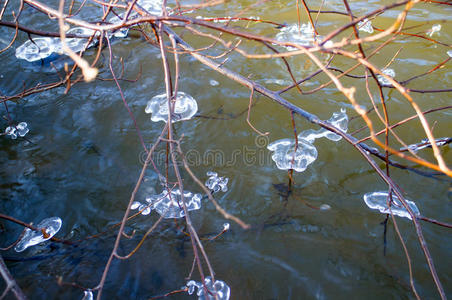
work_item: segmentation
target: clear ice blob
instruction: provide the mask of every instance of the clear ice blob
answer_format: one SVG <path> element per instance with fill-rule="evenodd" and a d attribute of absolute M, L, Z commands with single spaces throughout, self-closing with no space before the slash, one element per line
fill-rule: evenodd
<path fill-rule="evenodd" d="M 132 210 L 139 209 L 137 210 L 142 212 L 140 213 L 143 215 L 149 215 L 152 210 L 152 206 L 150 206 L 147 204 L 143 204 L 137 201 L 134 201 L 131 206 L 130 209 Z"/>
<path fill-rule="evenodd" d="M 371 34 L 372 33 L 374 32 L 371 21 L 366 18 L 365 19 L 361 21 L 357 24 L 359 31 L 363 31 Z"/>
<path fill-rule="evenodd" d="M 82 300 L 93 300 L 93 294 L 92 290 L 85 290 L 84 293 L 84 298 L 83 296 Z"/>
<path fill-rule="evenodd" d="M 389 85 L 391 84 L 388 79 L 379 74 L 377 76 L 377 80 L 383 85 Z M 394 78 L 395 76 L 395 71 L 392 69 L 384 69 L 383 68 L 382 73 L 390 77 Z"/>
<path fill-rule="evenodd" d="M 215 193 L 221 190 L 222 192 L 226 192 L 228 190 L 227 185 L 229 179 L 224 177 L 218 177 L 218 173 L 211 171 L 207 172 L 207 176 L 209 176 L 208 180 L 205 183 L 206 187 L 213 191 L 213 193 Z"/>
<path fill-rule="evenodd" d="M 185 213 L 183 207 L 180 189 L 177 188 L 170 191 L 170 194 L 166 189 L 160 194 L 151 196 L 146 198 L 147 202 L 152 204 L 151 207 L 156 210 L 159 214 L 165 218 L 181 218 L 185 216 Z M 201 201 L 202 197 L 201 194 L 194 194 L 188 191 L 184 191 L 184 196 L 185 204 L 187 211 L 198 210 L 201 206 Z"/>
<path fill-rule="evenodd" d="M 88 39 L 86 38 L 66 38 L 65 42 L 70 49 L 75 52 L 79 52 L 85 49 L 86 44 Z M 87 28 L 81 27 L 74 27 L 67 31 L 66 34 L 71 34 L 83 36 L 89 36 L 93 35 L 95 31 Z M 90 47 L 94 45 L 94 40 L 93 42 L 86 47 L 86 48 Z M 96 32 L 96 36 L 100 33 Z"/>
<path fill-rule="evenodd" d="M 209 82 L 210 85 L 213 86 L 218 86 L 219 84 L 219 82 L 215 80 L 211 79 Z"/>
<path fill-rule="evenodd" d="M 452 50 L 450 50 L 446 52 L 448 56 L 452 58 Z"/>
<path fill-rule="evenodd" d="M 427 139 L 422 139 L 420 143 L 412 144 L 411 144 L 406 147 L 404 147 L 400 148 L 400 151 L 404 151 L 409 149 L 415 152 L 432 146 L 429 140 Z M 447 137 L 442 137 L 444 138 L 439 138 L 435 139 L 435 144 L 438 146 L 442 146 L 450 142 L 451 138 Z"/>
<path fill-rule="evenodd" d="M 226 231 L 230 229 L 230 224 L 228 223 L 224 223 L 223 226 L 223 231 Z"/>
<path fill-rule="evenodd" d="M 20 122 L 16 127 L 18 135 L 21 137 L 23 137 L 29 132 L 28 125 L 26 122 Z"/>
<path fill-rule="evenodd" d="M 388 192 L 383 191 L 368 193 L 364 195 L 364 200 L 367 206 L 372 209 L 378 209 L 381 213 L 388 214 L 392 211 L 393 215 L 397 215 L 398 216 L 407 218 L 411 220 L 412 219 L 409 213 L 401 203 L 396 195 L 392 194 L 392 201 L 390 209 L 387 204 L 389 199 L 388 198 Z M 406 199 L 407 206 L 408 205 L 415 215 L 420 215 L 419 210 L 414 202 Z"/>
<path fill-rule="evenodd" d="M 297 148 L 295 151 L 295 139 L 282 139 L 271 143 L 267 147 L 267 149 L 274 152 L 272 155 L 272 159 L 276 164 L 278 169 L 285 170 L 293 169 L 298 172 L 302 172 L 306 170 L 307 166 L 316 160 L 318 154 L 316 148 L 310 143 L 306 141 L 299 139 Z"/>
<path fill-rule="evenodd" d="M 12 139 L 16 139 L 17 137 L 18 136 L 23 137 L 29 132 L 28 125 L 26 122 L 21 122 L 16 126 L 8 126 L 5 130 L 5 134 L 11 136 Z"/>
<path fill-rule="evenodd" d="M 441 30 L 442 26 L 439 24 L 435 24 L 435 26 L 434 24 L 430 30 L 429 29 L 428 36 L 430 37 L 437 32 L 439 32 Z"/>
<path fill-rule="evenodd" d="M 172 117 L 172 123 L 179 121 L 191 119 L 196 113 L 198 109 L 197 103 L 195 99 L 191 96 L 182 92 L 178 92 L 176 100 L 174 106 L 174 111 Z M 167 122 L 169 112 L 168 107 L 167 95 L 165 93 L 153 97 L 147 104 L 145 111 L 147 113 L 152 113 L 151 121 L 155 122 L 162 121 Z"/>
<path fill-rule="evenodd" d="M 325 137 L 333 141 L 338 141 L 342 139 L 342 137 L 328 130 L 323 128 L 316 130 L 310 129 L 302 132 L 298 135 L 298 139 L 304 140 L 312 144 L 317 138 Z M 346 133 L 348 129 L 348 115 L 346 114 L 346 110 L 342 108 L 340 112 L 334 112 L 332 116 L 327 122 L 337 128 Z"/>
<path fill-rule="evenodd" d="M 32 42 L 32 40 L 28 40 L 16 49 L 15 55 L 19 59 L 23 59 L 32 62 L 40 60 L 49 57 L 52 53 L 57 52 L 61 49 L 58 39 L 54 38 L 44 37 L 42 38 L 34 38 Z"/>
<path fill-rule="evenodd" d="M 321 210 L 327 210 L 331 209 L 331 206 L 327 204 L 323 204 L 318 208 Z"/>
<path fill-rule="evenodd" d="M 206 276 L 204 282 L 205 286 L 210 293 L 208 293 L 205 296 L 203 285 L 202 283 L 191 280 L 186 284 L 188 295 L 192 295 L 197 287 L 197 292 L 198 300 L 229 300 L 230 296 L 230 288 L 224 281 L 216 280 L 214 284 L 210 276 Z"/>
<path fill-rule="evenodd" d="M 58 217 L 50 217 L 52 218 L 47 218 L 43 220 L 38 224 L 35 227 L 39 229 L 44 229 L 47 235 L 45 238 L 41 231 L 35 231 L 27 228 L 24 235 L 21 239 L 16 245 L 14 249 L 17 252 L 21 252 L 28 248 L 28 247 L 36 245 L 48 240 L 54 236 L 60 229 L 62 224 L 62 220 Z"/>

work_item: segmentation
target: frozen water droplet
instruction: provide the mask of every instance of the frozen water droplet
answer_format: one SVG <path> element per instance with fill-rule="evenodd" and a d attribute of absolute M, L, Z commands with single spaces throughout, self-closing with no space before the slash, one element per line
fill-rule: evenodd
<path fill-rule="evenodd" d="M 207 176 L 209 176 L 208 180 L 205 183 L 206 187 L 213 191 L 213 193 L 215 193 L 221 190 L 222 192 L 226 192 L 228 190 L 227 185 L 229 179 L 224 177 L 218 177 L 218 173 L 211 171 L 207 172 Z"/>
<path fill-rule="evenodd" d="M 218 86 L 219 84 L 219 82 L 215 80 L 211 79 L 209 82 L 211 86 Z"/>
<path fill-rule="evenodd" d="M 84 298 L 83 296 L 82 300 L 93 300 L 93 294 L 91 290 L 85 290 L 84 293 Z"/>
<path fill-rule="evenodd" d="M 271 143 L 267 147 L 268 150 L 273 151 L 272 158 L 275 162 L 278 168 L 278 169 L 285 170 L 293 169 L 298 172 L 302 172 L 306 169 L 308 165 L 315 161 L 317 157 L 317 149 L 310 143 L 306 141 L 299 139 L 297 149 L 295 150 L 295 139 L 282 139 Z"/>
<path fill-rule="evenodd" d="M 151 196 L 146 198 L 146 202 L 152 203 L 152 208 L 156 210 L 159 214 L 165 218 L 181 218 L 185 216 L 182 203 L 181 192 L 179 189 L 172 189 L 169 194 L 166 189 L 160 194 Z M 202 197 L 201 194 L 194 194 L 188 191 L 184 191 L 184 195 L 185 205 L 188 211 L 196 210 L 200 209 L 201 205 L 201 201 Z"/>
<path fill-rule="evenodd" d="M 131 205 L 130 209 L 133 210 L 138 209 L 141 205 L 141 203 L 137 201 L 134 201 Z"/>
<path fill-rule="evenodd" d="M 439 24 L 435 24 L 435 26 L 434 24 L 430 30 L 429 29 L 428 36 L 430 36 L 430 37 L 437 32 L 439 32 L 441 30 L 442 26 Z"/>
<path fill-rule="evenodd" d="M 223 230 L 226 231 L 230 229 L 230 224 L 228 223 L 224 223 L 223 226 Z"/>
<path fill-rule="evenodd" d="M 27 228 L 23 237 L 14 248 L 16 252 L 20 252 L 24 251 L 27 247 L 33 246 L 48 240 L 54 236 L 60 229 L 62 224 L 62 220 L 58 217 L 50 217 L 52 218 L 47 218 L 43 220 L 38 224 L 35 227 L 39 229 L 44 229 L 48 237 L 44 237 L 42 232 L 38 231 L 30 230 L 32 229 Z"/>
<path fill-rule="evenodd" d="M 5 134 L 11 136 L 12 139 L 16 139 L 19 134 L 20 137 L 24 137 L 29 131 L 30 130 L 26 127 L 28 126 L 26 122 L 21 122 L 16 126 L 8 126 L 5 130 Z"/>
<path fill-rule="evenodd" d="M 358 26 L 359 31 L 363 31 L 371 34 L 372 33 L 374 32 L 371 21 L 366 18 L 362 21 L 358 22 L 357 26 Z"/>
<path fill-rule="evenodd" d="M 230 287 L 223 281 L 217 280 L 213 284 L 211 277 L 207 276 L 204 281 L 205 286 L 210 293 L 204 294 L 204 288 L 202 283 L 194 282 L 196 281 L 191 280 L 187 282 L 186 287 L 188 287 L 188 292 L 191 296 L 197 287 L 197 292 L 198 300 L 229 300 L 230 296 Z"/>
<path fill-rule="evenodd" d="M 197 103 L 195 99 L 189 95 L 182 92 L 178 92 L 176 100 L 174 106 L 174 111 L 172 117 L 172 123 L 179 121 L 191 119 L 196 113 L 198 109 Z M 169 110 L 168 109 L 167 95 L 165 93 L 153 97 L 147 104 L 145 111 L 147 113 L 152 113 L 151 121 L 155 122 L 162 121 L 167 122 Z"/>
<path fill-rule="evenodd" d="M 377 80 L 383 85 L 389 85 L 391 84 L 388 79 L 379 74 L 377 76 Z M 392 69 L 384 69 L 383 68 L 382 73 L 390 77 L 394 78 L 395 76 L 395 71 Z"/>
<path fill-rule="evenodd" d="M 16 128 L 12 126 L 8 126 L 5 130 L 5 134 L 11 136 L 11 139 L 16 139 L 17 137 Z"/>
<path fill-rule="evenodd" d="M 138 208 L 139 211 L 143 211 L 141 213 L 142 215 L 146 215 L 150 214 L 151 210 L 150 206 L 149 208 L 147 204 L 141 204 Z"/>
<path fill-rule="evenodd" d="M 50 56 L 52 53 L 61 48 L 58 39 L 52 38 L 45 37 L 41 38 L 34 38 L 33 41 L 28 40 L 16 49 L 16 53 L 15 54 L 18 59 L 23 59 L 31 62 L 40 60 Z"/>
<path fill-rule="evenodd" d="M 331 209 L 331 206 L 327 204 L 323 204 L 320 206 L 320 210 L 327 210 Z"/>
<path fill-rule="evenodd" d="M 412 144 L 411 144 L 406 147 L 404 147 L 400 148 L 400 151 L 408 150 L 409 149 L 415 152 L 432 146 L 429 140 L 427 139 L 422 139 L 420 143 Z M 434 139 L 437 146 L 442 146 L 449 142 L 451 138 L 445 137 L 441 138 Z"/>
<path fill-rule="evenodd" d="M 388 202 L 388 192 L 382 191 L 376 192 L 368 193 L 364 195 L 364 200 L 367 206 L 372 209 L 378 209 L 382 213 L 386 214 L 390 214 L 390 210 L 391 210 L 393 214 L 398 216 L 407 218 L 411 220 L 412 219 L 410 215 L 403 205 L 400 202 L 397 196 L 393 194 L 392 199 L 391 207 L 389 208 L 387 204 Z M 420 215 L 419 210 L 414 202 L 406 199 L 407 206 L 408 205 L 415 215 Z"/>
<path fill-rule="evenodd" d="M 450 50 L 446 52 L 448 56 L 452 58 L 452 50 Z"/>
<path fill-rule="evenodd" d="M 17 131 L 19 135 L 19 136 L 24 137 L 29 131 L 30 130 L 26 127 L 28 126 L 26 122 L 20 122 L 16 127 Z"/>

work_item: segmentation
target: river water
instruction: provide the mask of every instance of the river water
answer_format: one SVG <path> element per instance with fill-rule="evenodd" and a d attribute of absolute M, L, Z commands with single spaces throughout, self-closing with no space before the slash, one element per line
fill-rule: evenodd
<path fill-rule="evenodd" d="M 386 185 L 353 147 L 343 140 L 336 142 L 325 139 L 315 141 L 319 157 L 304 172 L 295 173 L 292 193 L 287 197 L 288 172 L 277 169 L 266 146 L 275 140 L 293 137 L 289 111 L 257 93 L 251 113 L 252 124 L 261 131 L 270 133 L 267 137 L 258 136 L 246 122 L 250 91 L 201 64 L 189 55 L 181 55 L 179 89 L 195 97 L 199 108 L 195 118 L 174 124 L 175 134 L 184 136 L 181 145 L 195 174 L 205 182 L 207 171 L 214 171 L 229 178 L 228 191 L 214 194 L 222 208 L 253 226 L 246 231 L 231 221 L 231 229 L 213 241 L 203 243 L 217 278 L 224 281 L 231 287 L 231 299 L 382 299 L 412 299 L 407 262 L 392 222 L 388 224 L 385 248 L 383 237 L 385 215 L 368 208 L 362 199 L 365 193 L 388 189 Z M 121 220 L 142 167 L 144 152 L 133 123 L 125 107 L 108 67 L 109 54 L 106 48 L 100 56 L 98 81 L 75 84 L 68 93 L 61 87 L 8 102 L 8 112 L 14 123 L 27 122 L 30 132 L 23 138 L 14 139 L 0 135 L 0 211 L 23 221 L 37 223 L 46 217 L 59 216 L 63 222 L 57 238 L 77 241 L 102 232 Z M 67 245 L 48 241 L 17 254 L 13 249 L 1 253 L 22 290 L 32 299 L 82 299 L 84 290 L 64 283 L 73 283 L 86 288 L 94 288 L 99 282 L 116 236 L 116 230 L 110 230 L 98 237 Z M 163 220 L 131 259 L 113 262 L 103 293 L 105 299 L 144 299 L 173 291 L 185 285 L 193 263 L 193 250 L 188 237 L 181 232 L 183 221 Z M 159 49 L 145 41 L 135 29 L 128 37 L 113 41 L 113 66 L 117 75 L 121 73 L 121 58 L 124 64 L 124 74 L 120 84 L 146 145 L 154 143 L 164 126 L 163 122 L 152 122 L 144 110 L 151 97 L 165 92 L 164 77 Z M 370 61 L 382 69 L 400 49 L 391 66 L 399 82 L 428 70 L 448 58 L 449 47 L 411 36 L 402 36 L 378 52 Z M 422 215 L 451 223 L 451 181 L 444 176 L 430 177 L 392 167 L 389 173 L 408 199 L 415 201 Z M 56 81 L 63 73 L 64 58 L 54 61 L 58 73 L 47 63 L 31 63 L 15 58 L 15 49 L 28 39 L 26 34 L 20 33 L 10 49 L 0 54 L 0 92 L 2 97 L 20 93 L 24 88 Z M 189 13 L 190 17 L 234 16 L 243 11 L 243 17 L 254 17 L 279 23 L 296 24 L 296 1 L 271 1 L 257 4 L 253 1 L 233 1 Z M 405 31 L 425 36 L 436 23 L 443 27 L 430 38 L 452 45 L 452 7 L 444 5 L 418 3 L 409 14 Z M 217 60 L 228 58 L 225 66 L 277 91 L 291 82 L 281 60 L 254 60 L 232 53 Z M 325 120 L 343 107 L 350 118 L 356 115 L 350 102 L 331 84 L 317 93 L 302 96 L 294 89 L 281 95 L 291 102 Z M 404 217 L 396 220 L 410 254 L 415 285 L 422 298 L 439 298 L 421 249 L 412 222 Z M 448 229 L 423 222 L 423 231 L 447 295 L 452 293 L 451 233 Z M 195 227 L 201 238 L 209 238 L 220 232 L 226 221 L 208 200 L 203 199 L 201 209 L 190 213 Z M 441 68 L 408 84 L 409 89 L 444 89 L 452 86 L 452 69 L 449 61 Z M 131 240 L 124 237 L 118 252 L 125 254 L 132 250 L 144 234 L 158 219 L 157 212 L 138 217 L 127 223 L 126 233 L 136 232 Z M 384 88 L 391 124 L 415 114 L 406 100 L 394 89 Z M 57 32 L 55 21 L 27 6 L 21 15 L 21 25 Z M 451 105 L 451 93 L 412 93 L 413 98 L 423 110 Z M 451 136 L 452 121 L 450 109 L 426 115 L 436 137 Z M 155 171 L 149 167 L 137 196 L 138 202 L 162 190 Z M 426 137 L 419 122 L 412 121 L 396 129 L 396 133 L 409 145 Z M 274 38 L 280 30 L 269 24 L 240 21 L 229 26 Z M 348 21 L 348 17 L 332 14 L 320 14 L 317 31 L 324 35 Z M 316 69 L 306 57 L 289 58 L 296 79 L 304 78 Z M 1 228 L 1 247 L 14 242 L 23 230 L 20 226 L 4 221 Z M 357 101 L 366 108 L 371 108 L 366 92 L 364 79 L 344 78 L 343 85 L 357 87 Z M 351 1 L 353 13 L 359 17 L 391 1 Z M 194 47 L 210 46 L 211 42 L 180 28 L 175 30 Z M 385 28 L 394 21 L 401 7 L 378 16 L 373 22 L 374 27 Z M 90 3 L 78 16 L 93 21 L 102 11 L 96 4 Z M 156 149 L 155 163 L 163 174 L 165 169 L 165 146 Z M 310 90 L 329 79 L 321 74 L 303 84 L 303 90 Z M 257 43 L 244 41 L 241 47 L 250 52 L 270 53 Z M 183 170 L 184 189 L 194 192 L 203 192 Z M 0 27 L 2 48 L 14 34 L 12 28 Z M 355 64 L 349 59 L 337 58 L 332 65 L 343 70 Z M 322 9 L 345 11 L 341 1 L 327 1 Z M 349 121 L 349 133 L 366 125 L 359 117 Z M 315 127 L 303 119 L 295 117 L 298 132 Z M 3 20 L 11 21 L 16 4 L 10 4 Z M 6 108 L 2 105 L 1 130 L 8 126 Z M 224 49 L 216 45 L 204 53 L 219 56 Z M 446 162 L 451 163 L 450 146 L 441 148 Z M 418 153 L 433 162 L 431 148 Z M 366 52 L 371 52 L 381 42 L 365 45 Z M 195 299 L 182 292 L 170 298 Z M 87 50 L 87 60 L 94 59 L 96 50 Z M 310 7 L 317 10 L 321 2 L 310 1 Z M 408 162 L 394 158 L 401 163 L 426 171 Z M 365 70 L 359 67 L 352 74 L 363 75 Z M 358 138 L 366 137 L 366 130 L 354 135 Z M 378 100 L 378 92 L 373 84 L 372 95 Z M 352 32 L 348 31 L 333 40 L 338 41 Z M 324 62 L 331 57 L 323 54 L 318 56 Z M 200 281 L 196 269 L 192 278 Z M 316 209 L 325 204 L 331 209 Z M 370 119 L 378 122 L 374 112 Z"/>

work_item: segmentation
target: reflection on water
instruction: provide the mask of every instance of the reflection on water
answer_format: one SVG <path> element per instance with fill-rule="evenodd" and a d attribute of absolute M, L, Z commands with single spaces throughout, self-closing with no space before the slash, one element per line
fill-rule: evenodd
<path fill-rule="evenodd" d="M 249 117 L 253 126 L 264 132 L 270 132 L 269 137 L 258 137 L 246 122 L 249 91 L 201 65 L 188 56 L 180 54 L 180 89 L 195 99 L 197 110 L 190 120 L 172 124 L 178 137 L 184 135 L 181 144 L 193 172 L 204 182 L 209 176 L 209 185 L 220 205 L 252 226 L 247 232 L 233 223 L 223 227 L 225 221 L 207 199 L 197 196 L 196 209 L 190 216 L 204 244 L 216 276 L 230 288 L 231 299 L 411 298 L 406 262 L 393 227 L 388 226 L 386 256 L 383 252 L 384 215 L 367 208 L 361 197 L 370 191 L 384 190 L 386 186 L 352 147 L 344 141 L 334 143 L 326 139 L 315 140 L 316 162 L 306 166 L 303 173 L 294 173 L 293 191 L 289 194 L 287 172 L 278 170 L 267 148 L 269 142 L 293 136 L 289 112 L 257 94 Z M 143 150 L 137 134 L 108 68 L 109 51 L 103 51 L 100 63 L 100 79 L 91 84 L 78 83 L 65 94 L 65 88 L 55 89 L 7 103 L 12 123 L 2 120 L 0 132 L 24 120 L 31 130 L 24 137 L 18 132 L 17 139 L 0 135 L 0 211 L 27 222 L 58 216 L 64 221 L 56 237 L 81 241 L 74 246 L 48 241 L 20 253 L 10 250 L 2 253 L 11 271 L 26 294 L 39 299 L 81 299 L 84 290 L 58 285 L 57 276 L 65 282 L 75 282 L 86 289 L 96 287 L 114 243 L 115 231 L 111 230 L 97 238 L 81 240 L 86 237 L 103 232 L 122 218 L 143 163 Z M 128 261 L 116 261 L 112 266 L 104 293 L 105 298 L 143 299 L 164 294 L 185 285 L 193 263 L 193 251 L 182 220 L 163 220 L 134 255 Z M 151 122 L 145 111 L 146 105 L 153 96 L 164 93 L 164 80 L 159 51 L 132 34 L 117 41 L 113 46 L 113 64 L 116 74 L 121 74 L 124 61 L 123 80 L 119 82 L 146 144 L 154 143 L 164 126 L 163 122 Z M 448 48 L 417 39 L 403 38 L 383 49 L 372 61 L 381 68 L 385 67 L 399 49 L 403 48 L 387 70 L 393 69 L 399 81 L 424 72 L 448 57 Z M 26 34 L 20 33 L 14 47 L 0 54 L 0 91 L 4 96 L 19 93 L 25 87 L 57 80 L 67 60 L 55 61 L 55 65 L 17 61 L 15 50 L 28 39 Z M 423 215 L 450 222 L 450 181 L 440 181 L 408 171 L 393 168 L 391 175 L 409 199 L 415 199 Z M 295 90 L 282 94 L 285 98 L 324 119 L 347 106 L 349 133 L 364 126 L 341 94 L 332 85 L 317 93 L 301 96 Z M 224 65 L 278 90 L 292 81 L 282 60 L 247 60 L 233 52 Z M 398 224 L 411 255 L 416 286 L 423 297 L 434 299 L 437 295 L 410 222 L 403 218 Z M 445 229 L 424 223 L 424 233 L 431 247 L 439 274 L 447 293 L 451 292 L 450 236 Z M 425 10 L 420 3 L 409 15 L 409 26 L 419 26 L 416 30 L 425 34 L 438 22 L 443 26 L 431 36 L 449 44 L 452 40 L 451 10 L 429 5 L 434 23 L 425 24 Z M 295 1 L 268 1 L 248 13 L 280 23 L 296 24 Z M 121 255 L 129 253 L 160 216 L 150 211 L 149 215 L 135 217 L 126 228 L 126 234 L 134 235 L 131 240 L 124 238 L 119 249 Z M 161 187 L 157 174 L 150 167 L 136 196 L 137 209 L 147 209 L 146 196 L 155 195 L 168 200 Z M 428 80 L 416 79 L 409 88 L 446 88 L 452 85 L 452 71 L 449 63 L 429 75 Z M 399 94 L 384 88 L 392 124 L 414 114 Z M 428 114 L 435 136 L 450 136 L 451 120 L 449 110 Z M 450 105 L 450 94 L 412 94 L 423 109 Z M 418 143 L 424 137 L 418 124 L 414 122 L 396 129 L 408 144 Z M 324 35 L 344 22 L 347 16 L 321 14 L 319 18 L 319 34 Z M 2 221 L 2 247 L 12 243 L 23 232 L 21 227 Z M 300 80 L 316 67 L 309 61 L 290 58 L 293 73 Z M 50 29 L 53 22 L 24 10 L 24 25 Z M 281 29 L 259 23 L 238 23 L 233 25 L 247 26 L 266 36 L 275 37 Z M 381 1 L 351 2 L 352 10 L 358 15 L 380 7 Z M 357 88 L 360 104 L 371 106 L 362 100 L 366 94 L 364 78 L 343 78 L 344 85 L 361 84 Z M 296 117 L 297 131 L 327 135 L 322 130 Z M 193 198 L 203 192 L 183 170 L 184 186 Z M 388 26 L 398 14 L 390 12 L 372 21 L 372 25 L 378 28 Z M 228 2 L 228 15 L 235 15 L 254 1 Z M 165 170 L 165 145 L 157 147 L 156 165 L 163 174 Z M 307 90 L 327 81 L 320 75 L 300 85 Z M 342 1 L 327 1 L 324 9 L 344 10 Z M 215 15 L 225 8 L 206 8 L 205 16 Z M 204 41 L 185 35 L 196 46 L 205 47 Z M 348 60 L 336 60 L 337 67 L 343 69 L 350 66 Z M 191 278 L 198 284 L 202 281 L 196 270 Z M 80 17 L 93 18 L 87 10 L 81 10 Z M 219 227 L 226 231 L 213 241 L 208 239 L 218 234 Z M 443 155 L 450 161 L 450 149 L 446 145 Z M 190 299 L 194 297 L 184 293 L 172 297 Z M 87 50 L 89 61 L 94 58 L 95 50 Z M 427 157 L 431 156 L 430 148 L 420 152 Z M 0 27 L 3 36 L 12 32 Z M 174 212 L 180 214 L 180 207 L 175 203 Z M 368 133 L 360 132 L 356 137 L 363 138 Z M 255 45 L 242 45 L 251 51 Z M 330 58 L 319 55 L 323 62 Z"/>

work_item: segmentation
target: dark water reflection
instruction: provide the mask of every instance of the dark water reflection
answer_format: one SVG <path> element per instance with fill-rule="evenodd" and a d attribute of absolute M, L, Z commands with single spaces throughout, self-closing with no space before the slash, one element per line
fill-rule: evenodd
<path fill-rule="evenodd" d="M 198 99 L 199 113 L 197 118 L 173 125 L 178 135 L 185 134 L 181 145 L 193 160 L 192 169 L 203 181 L 207 171 L 212 170 L 229 178 L 229 191 L 216 197 L 224 208 L 253 226 L 247 232 L 232 223 L 232 229 L 214 242 L 205 242 L 205 247 L 217 276 L 231 287 L 232 299 L 321 299 L 342 298 L 401 299 L 412 298 L 406 261 L 392 225 L 388 230 L 386 256 L 383 255 L 383 216 L 367 208 L 362 199 L 363 193 L 385 189 L 384 184 L 351 146 L 343 141 L 337 143 L 327 140 L 316 141 L 319 157 L 305 172 L 296 174 L 293 193 L 287 199 L 280 189 L 287 184 L 287 172 L 276 169 L 266 148 L 268 142 L 292 136 L 289 112 L 259 95 L 251 115 L 254 127 L 271 132 L 269 139 L 259 139 L 246 123 L 249 91 L 215 73 L 186 56 L 181 56 L 180 89 Z M 91 84 L 79 83 L 67 94 L 60 88 L 29 96 L 7 106 L 14 121 L 26 121 L 31 129 L 25 140 L 0 137 L 0 211 L 28 222 L 38 222 L 46 217 L 60 216 L 64 223 L 57 237 L 74 241 L 102 232 L 121 219 L 142 166 L 143 150 L 134 127 L 113 81 L 97 81 Z M 21 253 L 2 252 L 9 268 L 26 294 L 33 299 L 81 299 L 83 290 L 59 284 L 57 278 L 86 287 L 96 287 L 114 243 L 115 231 L 110 231 L 98 238 L 84 241 L 72 246 L 47 242 Z M 105 299 L 142 299 L 172 291 L 184 285 L 192 265 L 193 253 L 189 239 L 180 231 L 182 224 L 166 219 L 130 260 L 113 262 L 104 292 Z M 121 81 L 121 86 L 146 144 L 153 143 L 163 127 L 163 122 L 152 123 L 144 112 L 145 105 L 152 96 L 165 92 L 159 51 L 136 37 L 114 42 L 114 68 L 120 74 L 119 56 L 125 60 L 125 78 L 135 78 L 142 72 L 137 82 Z M 391 175 L 409 198 L 415 201 L 424 215 L 451 222 L 450 181 L 433 180 L 404 170 L 392 169 Z M 12 95 L 33 84 L 51 82 L 58 77 L 49 67 L 18 62 L 11 48 L 0 55 L 0 92 L 4 95 Z M 388 51 L 404 47 L 400 60 L 396 60 L 397 75 L 406 78 L 444 59 L 445 47 L 421 48 L 422 42 L 415 40 L 388 47 Z M 452 292 L 450 252 L 451 236 L 446 229 L 424 223 L 423 228 L 446 293 Z M 410 251 L 418 291 L 424 298 L 437 298 L 436 292 L 411 223 L 405 219 L 398 219 L 398 224 Z M 321 92 L 301 98 L 294 92 L 287 93 L 286 98 L 326 120 L 343 106 L 351 116 L 353 111 L 336 89 L 330 87 Z M 237 56 L 226 65 L 263 83 L 272 78 L 290 80 L 279 63 L 247 61 Z M 201 236 L 208 237 L 221 231 L 223 220 L 212 204 L 204 199 L 202 209 L 191 214 L 195 226 Z M 133 240 L 124 239 L 119 253 L 128 253 L 157 219 L 154 211 L 150 216 L 139 216 L 130 222 L 125 232 L 136 230 Z M 415 88 L 445 88 L 451 85 L 451 69 L 449 64 L 429 77 L 429 82 L 416 81 Z M 392 120 L 400 120 L 413 114 L 407 111 L 405 101 L 395 91 L 386 91 Z M 450 136 L 451 121 L 450 110 L 429 115 L 430 124 L 437 122 L 435 133 L 436 137 Z M 279 21 L 296 20 L 292 9 L 296 1 L 266 3 L 269 10 L 278 8 L 282 14 L 262 16 Z M 413 95 L 423 108 L 450 105 L 450 94 Z M 150 168 L 136 199 L 142 202 L 148 193 L 161 190 L 156 174 Z M 450 12 L 437 8 L 432 13 L 444 22 L 440 37 L 443 42 L 451 43 Z M 2 221 L 1 246 L 14 242 L 22 228 Z M 419 124 L 412 124 L 397 131 L 409 144 L 422 138 Z M 354 3 L 357 14 L 380 6 L 381 1 Z M 104 51 L 101 61 L 100 78 L 112 78 L 107 66 L 108 52 Z M 202 191 L 183 171 L 185 188 L 193 192 Z M 326 32 L 344 20 L 329 16 L 326 20 Z M 303 120 L 296 119 L 299 131 L 314 127 Z M 296 69 L 309 74 L 311 66 L 301 62 Z M 350 131 L 360 128 L 364 122 L 357 120 L 350 122 Z M 417 24 L 424 13 L 417 9 L 411 21 Z M 252 2 L 231 3 L 233 11 Z M 26 35 L 20 33 L 15 48 L 27 39 Z M 313 208 L 329 204 L 332 209 L 324 211 Z M 446 147 L 444 156 L 450 164 L 450 148 Z M 214 88 L 208 84 L 211 78 L 221 83 Z M 155 162 L 164 171 L 164 157 Z M 220 161 L 215 161 L 208 153 L 220 154 Z M 191 298 L 183 293 L 171 298 Z M 49 22 L 40 20 L 46 28 L 51 28 Z M 269 85 L 276 89 L 282 87 L 275 82 Z M 344 84 L 355 84 L 353 80 L 345 79 Z M 382 54 L 380 65 L 388 62 Z M 310 82 L 323 82 L 324 76 Z M 396 16 L 388 14 L 386 23 Z M 362 85 L 357 91 L 366 93 Z M 7 30 L 0 28 L 3 37 Z M 87 52 L 90 60 L 94 52 Z M 165 153 L 162 146 L 157 153 Z M 341 68 L 348 64 L 338 62 Z M 193 279 L 200 280 L 196 272 Z"/>

